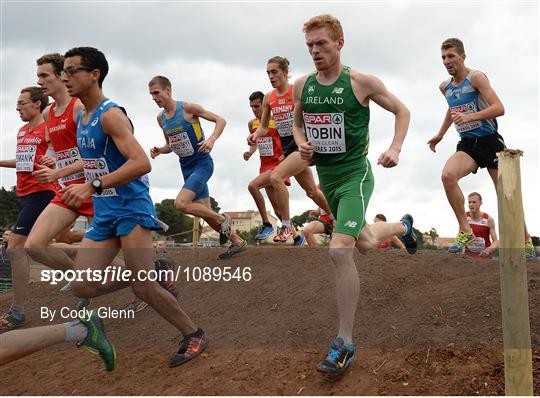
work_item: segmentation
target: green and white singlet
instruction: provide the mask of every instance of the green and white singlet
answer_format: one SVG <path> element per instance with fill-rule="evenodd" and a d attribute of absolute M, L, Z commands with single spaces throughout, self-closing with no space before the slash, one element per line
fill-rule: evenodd
<path fill-rule="evenodd" d="M 321 85 L 316 78 L 316 72 L 309 75 L 303 87 L 301 98 L 305 133 L 307 138 L 315 146 L 313 158 L 319 176 L 321 188 L 336 219 L 335 232 L 357 237 L 365 224 L 365 212 L 374 187 L 374 180 L 367 156 L 369 141 L 369 123 L 370 115 L 369 108 L 361 105 L 353 92 L 349 67 L 345 67 L 338 78 L 332 85 Z"/>

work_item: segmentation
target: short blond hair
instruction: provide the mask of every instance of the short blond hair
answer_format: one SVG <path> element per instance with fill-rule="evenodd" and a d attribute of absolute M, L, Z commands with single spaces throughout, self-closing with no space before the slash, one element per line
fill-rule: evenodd
<path fill-rule="evenodd" d="M 468 197 L 477 196 L 482 203 L 482 196 L 477 192 L 473 192 L 469 194 Z"/>
<path fill-rule="evenodd" d="M 148 86 L 150 87 L 154 85 L 158 85 L 163 89 L 167 88 L 171 88 L 172 90 L 172 85 L 170 81 L 167 77 L 159 75 L 154 77 L 149 81 Z"/>
<path fill-rule="evenodd" d="M 308 34 L 308 32 L 316 29 L 325 28 L 329 31 L 330 35 L 333 40 L 338 40 L 344 37 L 343 30 L 341 24 L 339 20 L 333 16 L 329 14 L 325 14 L 310 18 L 303 26 L 303 32 Z"/>
<path fill-rule="evenodd" d="M 460 39 L 456 38 L 449 38 L 444 41 L 441 46 L 441 50 L 446 50 L 452 48 L 454 48 L 457 52 L 457 53 L 461 55 L 465 54 L 464 44 L 463 43 Z"/>

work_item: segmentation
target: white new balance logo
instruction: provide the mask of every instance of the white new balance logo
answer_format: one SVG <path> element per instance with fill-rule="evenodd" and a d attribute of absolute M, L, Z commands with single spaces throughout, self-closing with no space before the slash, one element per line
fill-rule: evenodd
<path fill-rule="evenodd" d="M 348 220 L 344 225 L 344 226 L 352 228 L 355 228 L 357 226 L 357 222 L 350 220 Z"/>
<path fill-rule="evenodd" d="M 337 87 L 335 87 L 332 92 L 332 94 L 342 94 L 343 90 L 343 88 Z"/>

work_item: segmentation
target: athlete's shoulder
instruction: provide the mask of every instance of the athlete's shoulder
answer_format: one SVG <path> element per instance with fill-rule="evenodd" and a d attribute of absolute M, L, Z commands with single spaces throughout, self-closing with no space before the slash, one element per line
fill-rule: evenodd
<path fill-rule="evenodd" d="M 349 69 L 348 72 L 351 77 L 351 81 L 356 84 L 362 87 L 375 87 L 383 82 L 377 76 L 370 74 L 351 69 Z"/>
<path fill-rule="evenodd" d="M 164 113 L 164 110 L 160 110 L 157 115 L 156 117 L 157 123 L 158 121 L 159 126 L 162 126 L 162 121 Z"/>
<path fill-rule="evenodd" d="M 301 93 L 305 84 L 310 76 L 313 74 L 309 73 L 301 76 L 295 80 L 291 86 L 293 87 L 293 93 Z"/>
<path fill-rule="evenodd" d="M 36 134 L 45 135 L 47 127 L 47 125 L 45 121 L 44 121 L 38 125 L 34 128 L 34 131 Z"/>
<path fill-rule="evenodd" d="M 443 81 L 439 84 L 439 90 L 444 94 L 445 91 L 447 86 L 451 83 L 452 78 L 450 77 Z"/>
<path fill-rule="evenodd" d="M 45 121 L 47 121 L 50 113 L 51 108 L 53 104 L 49 104 L 42 112 L 42 117 L 43 117 Z"/>
<path fill-rule="evenodd" d="M 489 83 L 489 81 L 486 74 L 481 71 L 477 70 L 470 70 L 468 77 L 470 81 L 473 86 L 474 87 L 481 84 L 485 83 Z"/>
<path fill-rule="evenodd" d="M 27 123 L 23 125 L 19 128 L 19 132 L 26 132 L 30 129 L 29 128 L 30 123 Z"/>
<path fill-rule="evenodd" d="M 81 110 L 84 109 L 84 105 L 80 99 L 78 98 L 73 97 L 71 100 L 73 103 L 73 113 L 76 114 Z"/>
<path fill-rule="evenodd" d="M 112 105 L 106 104 L 110 106 L 104 106 L 101 116 L 101 120 L 102 124 L 114 123 L 118 121 L 125 120 L 129 120 L 127 115 L 127 111 L 122 107 L 115 103 L 112 103 Z"/>
<path fill-rule="evenodd" d="M 183 101 L 182 103 L 182 107 L 186 114 L 198 115 L 204 111 L 204 109 L 202 105 L 192 102 Z"/>

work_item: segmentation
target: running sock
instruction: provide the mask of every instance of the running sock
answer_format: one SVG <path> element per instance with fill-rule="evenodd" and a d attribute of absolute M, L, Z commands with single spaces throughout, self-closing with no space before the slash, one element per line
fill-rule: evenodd
<path fill-rule="evenodd" d="M 65 342 L 75 342 L 84 340 L 87 336 L 88 332 L 88 328 L 82 324 L 79 320 L 75 321 L 69 322 L 64 323 L 64 327 L 66 332 Z"/>
<path fill-rule="evenodd" d="M 22 320 L 25 318 L 25 314 L 24 309 L 23 307 L 12 306 L 10 312 L 11 316 L 12 316 L 18 320 Z"/>
<path fill-rule="evenodd" d="M 266 226 L 272 228 L 272 224 L 269 222 L 263 222 L 263 226 Z"/>
<path fill-rule="evenodd" d="M 407 223 L 406 223 L 402 221 L 401 223 L 405 226 L 406 230 L 404 234 L 401 236 L 405 236 L 409 234 L 410 232 L 410 228 Z"/>
<path fill-rule="evenodd" d="M 204 334 L 203 330 L 200 328 L 199 327 L 196 331 L 190 334 L 184 335 L 184 339 L 187 338 L 193 337 L 198 338 L 202 338 Z"/>
<path fill-rule="evenodd" d="M 282 226 L 287 228 L 291 228 L 291 224 L 290 220 L 283 220 L 282 222 Z"/>

